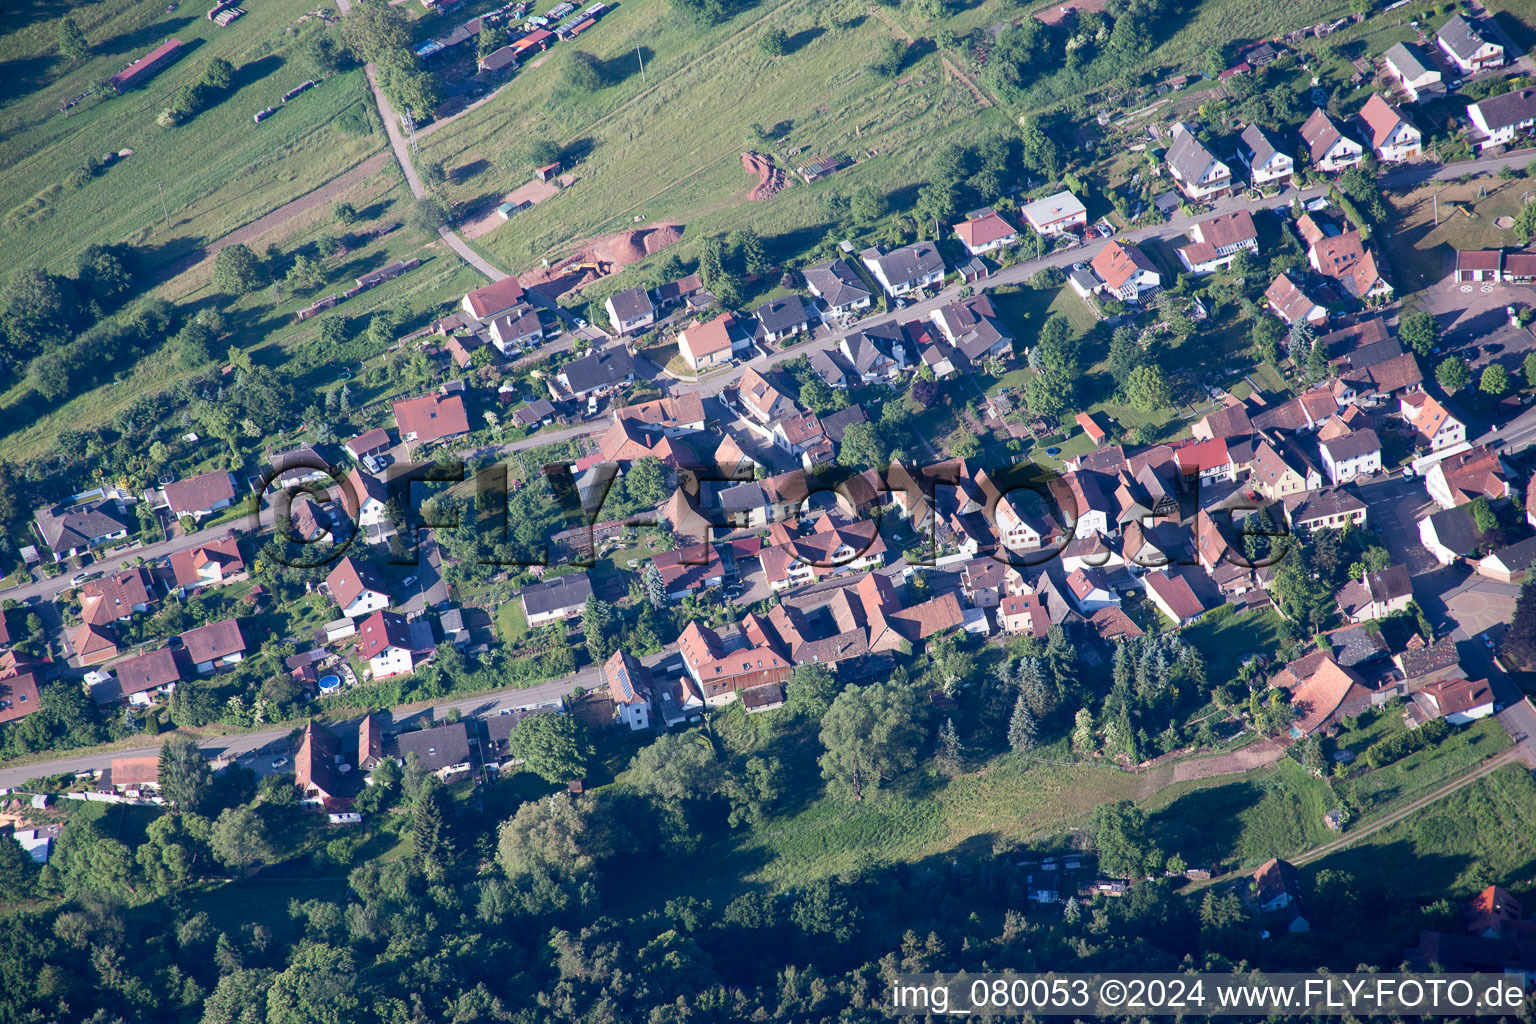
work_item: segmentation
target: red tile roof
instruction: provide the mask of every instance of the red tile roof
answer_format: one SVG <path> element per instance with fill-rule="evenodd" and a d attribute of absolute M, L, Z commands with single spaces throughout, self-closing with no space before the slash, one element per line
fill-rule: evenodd
<path fill-rule="evenodd" d="M 433 394 L 394 403 L 393 411 L 402 434 L 415 434 L 417 442 L 432 441 L 468 432 L 467 413 L 461 396 Z"/>
<path fill-rule="evenodd" d="M 955 232 L 962 242 L 972 248 L 980 247 L 1017 234 L 1017 229 L 994 211 L 989 210 L 983 216 L 961 222 L 954 227 Z"/>
<path fill-rule="evenodd" d="M 472 313 L 481 320 L 517 305 L 523 299 L 524 291 L 516 277 L 508 277 L 469 292 L 466 297 Z"/>

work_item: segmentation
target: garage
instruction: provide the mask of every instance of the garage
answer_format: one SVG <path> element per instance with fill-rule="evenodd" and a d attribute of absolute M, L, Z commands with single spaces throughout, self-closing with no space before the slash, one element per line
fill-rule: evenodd
<path fill-rule="evenodd" d="M 1458 252 L 1456 274 L 1459 283 L 1487 282 L 1495 282 L 1499 280 L 1502 263 L 1502 250 L 1477 250 Z"/>

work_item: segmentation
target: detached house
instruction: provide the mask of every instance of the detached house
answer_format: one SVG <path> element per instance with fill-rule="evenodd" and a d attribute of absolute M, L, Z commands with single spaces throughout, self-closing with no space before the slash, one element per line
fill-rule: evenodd
<path fill-rule="evenodd" d="M 679 352 L 695 372 L 729 364 L 739 355 L 750 350 L 753 344 L 752 338 L 732 314 L 726 313 L 706 322 L 699 322 L 682 331 L 678 336 Z"/>
<path fill-rule="evenodd" d="M 468 433 L 469 429 L 467 414 L 462 397 L 457 394 L 444 395 L 435 393 L 412 399 L 394 402 L 393 409 L 403 442 L 425 443 L 442 440 Z"/>
<path fill-rule="evenodd" d="M 169 560 L 176 586 L 184 591 L 208 585 L 225 583 L 243 574 L 246 568 L 239 550 L 237 538 L 232 535 L 199 547 L 171 553 Z"/>
<path fill-rule="evenodd" d="M 1255 185 L 1288 180 L 1294 172 L 1294 160 L 1278 136 L 1256 124 L 1249 124 L 1240 135 L 1236 151 L 1239 159 L 1249 168 L 1251 182 Z"/>
<path fill-rule="evenodd" d="M 1468 74 L 1502 66 L 1505 61 L 1504 49 L 1500 44 L 1491 41 L 1460 14 L 1454 14 L 1439 30 L 1437 40 L 1439 47 L 1463 73 Z"/>
<path fill-rule="evenodd" d="M 1510 143 L 1516 136 L 1536 126 L 1536 88 L 1523 88 L 1507 92 L 1467 106 L 1467 115 L 1478 133 L 1474 138 L 1475 145 L 1483 149 Z"/>
<path fill-rule="evenodd" d="M 1426 492 L 1443 510 L 1466 504 L 1480 496 L 1494 499 L 1509 496 L 1509 486 L 1503 465 L 1497 453 L 1485 447 L 1476 447 L 1465 452 L 1442 459 L 1431 466 L 1424 476 Z"/>
<path fill-rule="evenodd" d="M 1161 276 L 1156 266 L 1140 247 L 1134 244 L 1123 245 L 1118 240 L 1114 240 L 1094 257 L 1091 266 L 1103 283 L 1101 288 L 1123 302 L 1134 303 L 1161 287 Z"/>
<path fill-rule="evenodd" d="M 1493 691 L 1487 679 L 1471 680 L 1461 678 L 1436 680 L 1412 695 L 1415 704 L 1432 718 L 1443 718 L 1451 725 L 1463 725 L 1494 713 L 1495 703 Z"/>
<path fill-rule="evenodd" d="M 1399 162 L 1415 158 L 1422 153 L 1422 133 L 1402 116 L 1401 112 L 1390 104 L 1379 94 L 1373 94 L 1362 109 L 1359 116 L 1366 134 L 1379 158 L 1387 162 Z"/>
<path fill-rule="evenodd" d="M 114 621 L 130 620 L 135 612 L 145 612 L 156 602 L 153 580 L 144 568 L 134 568 L 111 574 L 99 580 L 88 582 L 80 589 L 80 617 L 83 622 L 102 627 Z"/>
<path fill-rule="evenodd" d="M 562 386 L 575 398 L 584 398 L 595 392 L 626 386 L 635 382 L 636 369 L 633 359 L 623 346 L 610 346 L 566 363 L 560 370 L 558 378 Z"/>
<path fill-rule="evenodd" d="M 954 227 L 954 233 L 971 256 L 978 256 L 991 251 L 1014 244 L 1018 239 L 1018 229 L 990 208 L 967 215 L 967 219 Z"/>
<path fill-rule="evenodd" d="M 1287 273 L 1281 272 L 1265 292 L 1266 305 L 1288 325 L 1304 322 L 1312 324 L 1319 324 L 1327 320 L 1329 315 L 1327 310 L 1304 293 Z"/>
<path fill-rule="evenodd" d="M 760 327 L 761 337 L 771 343 L 776 343 L 784 339 L 809 330 L 812 322 L 812 314 L 798 293 L 767 301 L 752 312 Z"/>
<path fill-rule="evenodd" d="M 1197 224 L 1190 231 L 1193 242 L 1177 250 L 1180 261 L 1190 273 L 1207 274 L 1231 265 L 1239 250 L 1244 249 L 1254 253 L 1258 252 L 1257 231 L 1248 210 L 1239 210 L 1234 213 L 1219 215 Z"/>
<path fill-rule="evenodd" d="M 1307 147 L 1313 168 L 1330 173 L 1340 172 L 1359 163 L 1363 157 L 1364 151 L 1362 146 L 1344 135 L 1336 121 L 1323 109 L 1317 108 L 1304 124 L 1300 133 Z"/>
<path fill-rule="evenodd" d="M 1413 392 L 1400 397 L 1400 412 L 1404 419 L 1414 428 L 1419 445 L 1427 448 L 1432 452 L 1461 443 L 1466 440 L 1466 429 L 1464 424 L 1450 413 L 1442 403 L 1424 392 Z"/>
<path fill-rule="evenodd" d="M 489 333 L 492 343 L 503 356 L 514 356 L 541 341 L 544 336 L 544 328 L 537 310 L 530 305 L 522 304 L 507 312 L 496 317 L 491 321 Z"/>
<path fill-rule="evenodd" d="M 468 319 L 482 326 L 488 325 L 498 317 L 525 303 L 525 292 L 516 277 L 508 277 L 476 289 L 466 294 L 461 304 L 464 313 Z"/>
<path fill-rule="evenodd" d="M 1376 573 L 1362 573 L 1360 580 L 1352 580 L 1339 591 L 1338 604 L 1345 617 L 1353 623 L 1384 618 L 1396 612 L 1405 610 L 1413 600 L 1411 581 L 1406 565 L 1395 565 Z"/>
<path fill-rule="evenodd" d="M 1368 427 L 1346 433 L 1320 442 L 1320 451 L 1331 483 L 1336 486 L 1354 479 L 1358 476 L 1378 472 L 1382 469 L 1381 446 L 1376 433 Z"/>
<path fill-rule="evenodd" d="M 1258 445 L 1252 462 L 1248 479 L 1249 486 L 1271 501 L 1279 501 L 1289 496 L 1321 488 L 1322 478 L 1316 467 L 1301 459 L 1290 456 L 1289 450 L 1284 454 L 1267 440 Z"/>
<path fill-rule="evenodd" d="M 61 561 L 81 554 L 108 541 L 126 538 L 128 516 L 123 502 L 114 498 L 103 498 L 74 505 L 61 505 L 39 510 L 34 514 L 37 531 L 55 561 Z"/>
<path fill-rule="evenodd" d="M 655 323 L 657 311 L 648 291 L 641 286 L 616 292 L 605 301 L 605 307 L 611 324 L 620 335 L 628 334 Z"/>
<path fill-rule="evenodd" d="M 796 406 L 753 367 L 747 367 L 738 383 L 738 394 L 740 402 L 746 412 L 761 424 L 769 425 L 796 412 Z"/>
<path fill-rule="evenodd" d="M 359 654 L 370 666 L 374 680 L 382 679 L 411 672 L 431 658 L 435 649 L 430 623 L 424 618 L 407 621 L 405 617 L 397 613 L 381 610 L 375 612 L 358 627 Z"/>
<path fill-rule="evenodd" d="M 550 622 L 577 618 L 582 614 L 586 601 L 593 593 L 589 577 L 584 573 L 574 573 L 526 587 L 519 596 L 526 622 L 530 627 L 542 625 Z"/>
<path fill-rule="evenodd" d="M 901 363 L 879 347 L 871 336 L 865 331 L 858 331 L 841 339 L 838 350 L 849 366 L 857 375 L 859 382 L 868 383 L 881 379 L 893 379 L 900 375 Z M 899 347 L 892 351 L 900 352 Z"/>
<path fill-rule="evenodd" d="M 1021 208 L 1020 212 L 1028 224 L 1035 233 L 1045 237 L 1071 232 L 1080 233 L 1087 225 L 1086 207 L 1072 192 L 1064 190 L 1058 193 L 1032 202 Z"/>
<path fill-rule="evenodd" d="M 206 674 L 216 668 L 236 664 L 242 660 L 246 645 L 236 619 L 228 619 L 207 624 L 179 635 L 189 660 L 199 674 Z"/>
<path fill-rule="evenodd" d="M 1181 122 L 1172 127 L 1172 140 L 1165 157 L 1165 163 L 1171 176 L 1182 193 L 1190 199 L 1201 200 L 1230 193 L 1232 181 L 1229 166 L 1217 158 L 1196 136 L 1194 126 Z"/>
<path fill-rule="evenodd" d="M 1441 72 L 1431 64 L 1425 54 L 1416 44 L 1399 42 L 1386 50 L 1383 56 L 1388 71 L 1397 81 L 1411 102 L 1418 102 L 1422 99 L 1444 96 L 1446 90 Z"/>
<path fill-rule="evenodd" d="M 836 259 L 827 263 L 805 269 L 803 275 L 807 289 L 824 303 L 828 312 L 835 316 L 845 316 L 870 307 L 872 300 L 872 293 L 854 269 L 844 260 Z"/>
<path fill-rule="evenodd" d="M 371 565 L 348 556 L 342 559 L 326 577 L 326 586 L 332 598 L 346 617 L 355 618 L 366 616 L 389 605 L 390 595 L 387 585 Z"/>
<path fill-rule="evenodd" d="M 1351 296 L 1363 302 L 1389 299 L 1393 289 L 1382 275 L 1373 252 L 1366 246 L 1359 230 L 1349 230 L 1338 235 L 1325 237 L 1314 243 L 1309 250 L 1309 262 L 1317 272 L 1334 280 Z"/>
<path fill-rule="evenodd" d="M 649 727 L 651 719 L 651 704 L 652 680 L 649 670 L 637 659 L 627 651 L 620 650 L 615 652 L 603 666 L 602 673 L 610 698 L 614 702 L 616 718 L 632 730 L 641 730 Z"/>
<path fill-rule="evenodd" d="M 1012 354 L 1013 335 L 999 319 L 989 297 L 983 293 L 937 308 L 931 315 L 932 322 L 938 327 L 945 339 L 969 364 L 976 365 L 992 358 L 1006 358 Z"/>
<path fill-rule="evenodd" d="M 177 517 L 188 516 L 198 519 L 230 506 L 236 498 L 233 476 L 228 471 L 214 471 L 184 480 L 175 481 L 164 486 L 163 491 L 165 502 L 170 512 Z"/>
<path fill-rule="evenodd" d="M 886 253 L 879 245 L 860 252 L 860 259 L 888 295 L 895 297 L 923 288 L 942 284 L 946 269 L 943 259 L 933 242 L 921 241 Z"/>

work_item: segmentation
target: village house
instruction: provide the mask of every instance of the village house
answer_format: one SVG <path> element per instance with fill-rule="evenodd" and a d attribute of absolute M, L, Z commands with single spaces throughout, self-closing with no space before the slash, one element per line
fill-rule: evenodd
<path fill-rule="evenodd" d="M 1220 598 L 1204 573 L 1190 570 L 1182 566 L 1166 566 L 1143 573 L 1137 580 L 1149 601 L 1178 629 L 1195 621 L 1208 610 L 1220 604 Z"/>
<path fill-rule="evenodd" d="M 342 799 L 355 789 L 344 777 L 349 767 L 340 751 L 338 738 L 326 727 L 312 721 L 305 724 L 294 759 L 295 784 L 300 791 L 300 804 L 323 807 Z"/>
<path fill-rule="evenodd" d="M 1294 171 L 1294 159 L 1280 139 L 1267 129 L 1256 124 L 1250 124 L 1241 132 L 1236 149 L 1238 159 L 1248 167 L 1252 184 L 1257 185 L 1288 181 Z"/>
<path fill-rule="evenodd" d="M 473 764 L 467 722 L 461 721 L 446 723 L 428 728 L 400 733 L 394 740 L 399 759 L 402 763 L 414 756 L 424 769 L 443 779 L 471 770 Z"/>
<path fill-rule="evenodd" d="M 180 634 L 180 639 L 188 660 L 199 674 L 206 674 L 220 667 L 226 667 L 240 662 L 246 649 L 246 644 L 236 619 L 227 619 L 208 624 Z"/>
<path fill-rule="evenodd" d="M 168 557 L 176 586 L 184 592 L 204 586 L 225 583 L 244 574 L 246 567 L 239 550 L 237 537 L 231 534 L 222 539 L 190 549 L 174 552 Z"/>
<path fill-rule="evenodd" d="M 1431 553 L 1440 565 L 1449 566 L 1476 550 L 1481 543 L 1480 536 L 1467 505 L 1463 504 L 1436 512 L 1417 522 L 1421 546 Z"/>
<path fill-rule="evenodd" d="M 859 254 L 861 261 L 888 295 L 895 297 L 905 295 L 916 290 L 941 284 L 947 268 L 934 242 L 920 241 L 887 253 L 879 246 L 869 248 Z"/>
<path fill-rule="evenodd" d="M 174 648 L 165 647 L 126 658 L 112 666 L 113 681 L 91 689 L 92 697 L 98 704 L 126 700 L 135 705 L 147 706 L 153 703 L 156 697 L 170 693 L 184 677 L 182 662 Z"/>
<path fill-rule="evenodd" d="M 725 582 L 727 571 L 719 551 L 714 544 L 706 542 L 679 546 L 672 551 L 658 552 L 652 556 L 652 563 L 660 573 L 666 598 L 673 602 L 701 589 L 719 587 Z"/>
<path fill-rule="evenodd" d="M 1283 913 L 1287 919 L 1286 928 L 1292 932 L 1305 932 L 1310 930 L 1310 925 L 1300 912 L 1300 897 L 1301 887 L 1299 873 L 1290 863 L 1273 858 L 1260 866 L 1255 872 L 1252 885 L 1256 904 L 1261 914 Z"/>
<path fill-rule="evenodd" d="M 1047 636 L 1051 624 L 1050 617 L 1043 600 L 1038 594 L 1005 596 L 997 606 L 997 620 L 1004 632 L 1010 635 L 1030 635 L 1040 640 Z"/>
<path fill-rule="evenodd" d="M 496 318 L 506 314 L 521 305 L 525 305 L 525 292 L 516 277 L 508 277 L 468 292 L 460 303 L 465 316 L 480 326 L 489 326 Z"/>
<path fill-rule="evenodd" d="M 970 255 L 977 256 L 1014 244 L 1018 241 L 1018 229 L 993 210 L 989 208 L 969 214 L 965 220 L 956 225 L 953 230 L 960 241 Z"/>
<path fill-rule="evenodd" d="M 1258 253 L 1257 232 L 1250 214 L 1244 209 L 1233 213 L 1219 215 L 1196 224 L 1189 233 L 1194 242 L 1177 250 L 1180 261 L 1189 272 L 1197 274 L 1208 274 L 1231 265 L 1240 250 L 1245 249 L 1254 253 Z"/>
<path fill-rule="evenodd" d="M 1091 262 L 1092 269 L 1102 282 L 1101 289 L 1123 302 L 1136 303 L 1144 296 L 1158 290 L 1161 285 L 1161 276 L 1155 264 L 1140 247 L 1133 243 L 1124 245 L 1118 240 L 1112 240 Z"/>
<path fill-rule="evenodd" d="M 1509 144 L 1518 135 L 1536 126 L 1536 88 L 1520 88 L 1467 105 L 1467 115 L 1475 130 L 1472 140 L 1478 148 L 1483 149 Z"/>
<path fill-rule="evenodd" d="M 1440 48 L 1464 74 L 1474 74 L 1481 71 L 1502 66 L 1505 62 L 1504 47 L 1491 40 L 1459 13 L 1451 16 L 1438 31 L 1437 41 Z"/>
<path fill-rule="evenodd" d="M 1197 476 L 1201 485 L 1206 485 L 1221 481 L 1231 481 L 1235 479 L 1235 468 L 1227 442 L 1222 437 L 1183 445 L 1175 449 L 1175 460 L 1180 472 L 1186 476 Z"/>
<path fill-rule="evenodd" d="M 164 485 L 162 492 L 165 505 L 174 517 L 188 516 L 196 520 L 228 507 L 234 502 L 236 496 L 233 476 L 228 471 L 214 471 Z"/>
<path fill-rule="evenodd" d="M 623 346 L 611 346 L 606 348 L 594 350 L 586 355 L 566 363 L 560 368 L 558 379 L 562 387 L 574 398 L 584 399 L 593 393 L 634 384 L 636 367 L 628 351 Z"/>
<path fill-rule="evenodd" d="M 848 316 L 859 310 L 869 308 L 872 302 L 872 293 L 854 269 L 844 259 L 835 259 L 827 263 L 807 268 L 802 272 L 805 284 L 810 293 L 822 301 L 828 313 L 834 316 Z"/>
<path fill-rule="evenodd" d="M 445 395 L 434 393 L 416 398 L 393 403 L 393 410 L 403 443 L 423 444 L 460 436 L 469 432 L 467 415 L 462 396 L 458 394 Z"/>
<path fill-rule="evenodd" d="M 1379 158 L 1386 162 L 1400 162 L 1416 158 L 1422 153 L 1422 133 L 1403 117 L 1402 113 L 1385 100 L 1380 94 L 1373 94 L 1362 109 L 1359 116 L 1365 133 Z"/>
<path fill-rule="evenodd" d="M 1362 573 L 1360 580 L 1351 580 L 1338 592 L 1337 599 L 1341 611 L 1351 624 L 1384 618 L 1393 613 L 1407 609 L 1413 600 L 1411 581 L 1406 565 L 1398 564 L 1374 573 Z"/>
<path fill-rule="evenodd" d="M 1326 309 L 1304 293 L 1286 272 L 1281 272 L 1265 292 L 1265 300 L 1270 309 L 1288 325 L 1300 323 L 1321 324 L 1330 316 Z"/>
<path fill-rule="evenodd" d="M 85 583 L 80 590 L 80 617 L 82 622 L 97 626 L 104 626 L 113 622 L 131 619 L 134 613 L 148 611 L 151 605 L 158 603 L 154 588 L 154 582 L 147 570 L 139 567 L 110 574 L 102 578 Z"/>
<path fill-rule="evenodd" d="M 697 391 L 684 391 L 672 396 L 624 407 L 614 411 L 615 421 L 631 421 L 643 430 L 658 433 L 668 437 L 677 437 L 704 430 L 707 420 L 702 398 Z"/>
<path fill-rule="evenodd" d="M 678 337 L 679 351 L 691 369 L 697 372 L 729 364 L 739 355 L 750 350 L 753 345 L 751 336 L 732 314 L 725 313 L 707 322 L 698 322 L 682 331 Z"/>
<path fill-rule="evenodd" d="M 714 302 L 714 297 L 704 289 L 701 277 L 696 272 L 658 286 L 652 293 L 652 298 L 657 310 L 658 316 L 677 305 L 682 304 L 695 311 L 705 308 Z"/>
<path fill-rule="evenodd" d="M 360 618 L 386 607 L 391 603 L 389 590 L 381 575 L 368 563 L 346 556 L 327 575 L 325 582 L 327 590 L 344 615 L 349 618 Z"/>
<path fill-rule="evenodd" d="M 1321 475 L 1315 466 L 1301 458 L 1291 446 L 1278 447 L 1266 439 L 1258 444 L 1249 472 L 1248 485 L 1269 501 L 1280 501 L 1291 495 L 1317 490 L 1322 484 Z"/>
<path fill-rule="evenodd" d="M 1300 134 L 1308 149 L 1312 167 L 1317 170 L 1332 173 L 1340 172 L 1359 163 L 1363 157 L 1364 151 L 1360 144 L 1345 135 L 1336 121 L 1323 109 L 1317 107 L 1302 126 Z"/>
<path fill-rule="evenodd" d="M 1395 78 L 1411 103 L 1444 96 L 1446 91 L 1442 74 L 1429 60 L 1416 43 L 1400 42 L 1388 48 L 1382 56 L 1390 75 Z"/>
<path fill-rule="evenodd" d="M 931 319 L 949 344 L 972 366 L 977 366 L 992 358 L 1006 358 L 1012 355 L 1013 336 L 997 315 L 991 300 L 984 292 L 940 307 L 931 313 Z"/>
<path fill-rule="evenodd" d="M 518 596 L 527 623 L 531 628 L 551 622 L 578 618 L 582 613 L 587 599 L 592 596 L 591 583 L 586 573 L 573 573 L 526 587 Z"/>
<path fill-rule="evenodd" d="M 1286 497 L 1282 502 L 1287 524 L 1293 530 L 1341 529 L 1347 523 L 1355 527 L 1366 526 L 1368 513 L 1366 504 L 1351 493 L 1341 488 L 1330 488 L 1324 490 L 1307 492 Z"/>
<path fill-rule="evenodd" d="M 1390 297 L 1393 287 L 1382 277 L 1374 252 L 1366 246 L 1360 231 L 1352 229 L 1336 235 L 1325 237 L 1312 244 L 1308 254 L 1309 262 L 1314 270 L 1338 283 L 1350 296 L 1363 302 L 1384 300 Z"/>
<path fill-rule="evenodd" d="M 738 383 L 738 396 L 743 409 L 760 424 L 769 425 L 798 411 L 793 402 L 775 387 L 753 367 L 748 367 L 743 373 Z"/>
<path fill-rule="evenodd" d="M 1464 424 L 1454 416 L 1436 399 L 1424 392 L 1414 392 L 1400 397 L 1400 412 L 1404 420 L 1414 428 L 1418 446 L 1434 452 L 1466 441 L 1466 429 Z"/>
<path fill-rule="evenodd" d="M 1443 510 L 1468 503 L 1480 496 L 1495 499 L 1508 496 L 1510 490 L 1506 471 L 1498 454 L 1487 447 L 1477 447 L 1451 456 L 1435 462 L 1424 475 L 1426 492 Z"/>
<path fill-rule="evenodd" d="M 518 355 L 526 349 L 535 345 L 544 338 L 545 330 L 538 312 L 532 305 L 522 304 L 496 317 L 491 321 L 488 333 L 492 343 L 501 354 L 509 357 Z"/>
<path fill-rule="evenodd" d="M 615 717 L 634 732 L 650 727 L 652 708 L 651 703 L 652 679 L 649 670 L 628 651 L 618 650 L 603 664 L 602 673 L 609 695 L 615 706 Z"/>
<path fill-rule="evenodd" d="M 378 477 L 355 468 L 346 477 L 340 495 L 342 507 L 359 530 L 370 530 L 375 527 L 388 522 L 388 488 L 384 481 Z"/>
<path fill-rule="evenodd" d="M 1020 213 L 1030 227 L 1036 234 L 1046 237 L 1067 233 L 1080 233 L 1087 225 L 1086 207 L 1072 192 L 1065 190 L 1031 202 L 1021 208 Z"/>
<path fill-rule="evenodd" d="M 905 364 L 905 349 L 900 343 L 881 345 L 871 331 L 857 331 L 842 338 L 839 343 L 839 352 L 861 382 L 870 383 L 880 379 L 893 380 L 898 377 Z"/>
<path fill-rule="evenodd" d="M 36 711 L 41 710 L 41 705 L 38 686 L 43 682 L 43 673 L 47 663 L 27 658 L 12 650 L 0 654 L 0 725 L 16 721 Z"/>
<path fill-rule="evenodd" d="M 1494 713 L 1495 702 L 1492 688 L 1487 679 L 1445 679 L 1430 683 L 1411 695 L 1414 703 L 1428 719 L 1443 718 L 1451 725 L 1464 725 Z"/>
<path fill-rule="evenodd" d="M 643 287 L 636 287 L 615 292 L 605 300 L 605 307 L 611 324 L 620 336 L 640 330 L 655 323 L 657 316 L 657 309 L 648 291 Z"/>
<path fill-rule="evenodd" d="M 767 301 L 754 310 L 753 314 L 758 323 L 761 339 L 774 344 L 785 339 L 810 330 L 813 318 L 812 313 L 797 293 Z"/>
<path fill-rule="evenodd" d="M 359 639 L 358 654 L 370 667 L 373 679 L 378 680 L 411 672 L 431 658 L 436 651 L 430 623 L 424 618 L 409 620 L 397 613 L 379 610 L 363 621 L 357 628 Z"/>
<path fill-rule="evenodd" d="M 690 622 L 679 639 L 679 647 L 685 669 L 708 705 L 717 706 L 734 700 L 738 692 L 760 687 L 787 684 L 792 674 L 794 666 L 770 646 L 761 632 L 755 639 L 743 631 L 727 639 L 714 629 L 695 621 Z"/>
<path fill-rule="evenodd" d="M 38 510 L 34 516 L 37 532 L 55 562 L 82 555 L 90 549 L 114 540 L 125 539 L 128 534 L 128 517 L 124 501 L 115 494 L 79 503 L 58 505 Z"/>
<path fill-rule="evenodd" d="M 1335 486 L 1348 482 L 1361 475 L 1374 474 L 1382 469 L 1381 443 L 1373 429 L 1363 428 L 1334 437 L 1321 440 L 1319 445 L 1321 456 L 1331 484 Z"/>
<path fill-rule="evenodd" d="M 1192 200 L 1205 200 L 1230 193 L 1232 183 L 1230 167 L 1214 155 L 1196 135 L 1196 127 L 1180 121 L 1171 128 L 1172 140 L 1167 150 L 1164 161 L 1170 175 L 1182 193 Z"/>
<path fill-rule="evenodd" d="M 832 513 L 819 516 L 811 533 L 795 535 L 782 523 L 775 523 L 770 529 L 770 543 L 760 552 L 759 559 L 771 590 L 779 592 L 832 576 L 868 571 L 885 564 L 886 548 L 877 520 L 869 519 L 847 522 Z"/>
<path fill-rule="evenodd" d="M 343 447 L 355 462 L 361 463 L 366 459 L 386 453 L 392 444 L 389 432 L 383 428 L 375 428 L 347 442 Z"/>

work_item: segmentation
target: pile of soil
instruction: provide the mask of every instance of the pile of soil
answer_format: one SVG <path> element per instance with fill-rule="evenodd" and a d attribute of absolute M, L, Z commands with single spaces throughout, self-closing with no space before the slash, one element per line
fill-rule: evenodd
<path fill-rule="evenodd" d="M 536 290 L 551 298 L 582 287 L 658 252 L 682 238 L 682 225 L 667 220 L 589 240 L 575 253 L 546 268 L 538 268 L 519 275 L 519 280 L 526 290 Z M 581 264 L 598 264 L 601 269 L 595 270 Z"/>
<path fill-rule="evenodd" d="M 743 152 L 742 157 L 743 168 L 750 174 L 757 176 L 758 184 L 754 186 L 748 196 L 749 201 L 761 201 L 769 199 L 788 186 L 789 182 L 783 170 L 774 165 L 772 157 L 751 152 Z"/>

